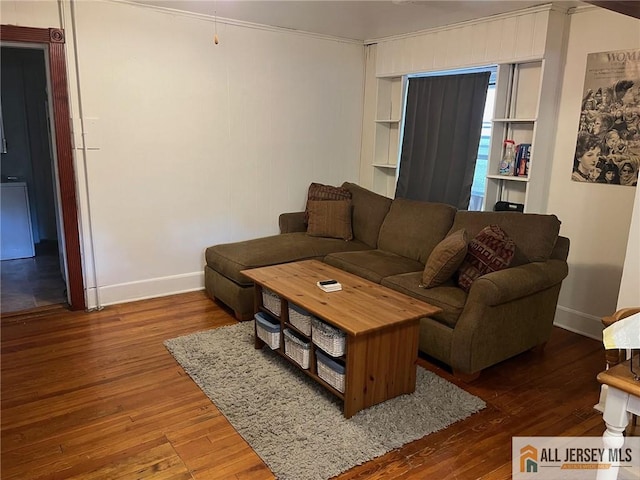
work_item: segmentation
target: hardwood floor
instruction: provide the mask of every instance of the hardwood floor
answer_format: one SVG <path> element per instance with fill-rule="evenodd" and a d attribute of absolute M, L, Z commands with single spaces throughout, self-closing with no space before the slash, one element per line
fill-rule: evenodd
<path fill-rule="evenodd" d="M 265 465 L 163 347 L 163 340 L 236 322 L 232 315 L 198 291 L 174 296 L 107 307 L 98 313 L 70 312 L 62 306 L 45 307 L 27 312 L 4 315 L 1 321 L 1 476 L 3 480 L 56 479 L 215 479 L 256 480 L 275 478 Z M 599 342 L 556 328 L 543 353 L 528 352 L 485 371 L 479 379 L 465 385 L 439 367 L 420 358 L 420 364 L 485 400 L 488 408 L 444 430 L 425 437 L 336 477 L 342 480 L 365 479 L 506 479 L 511 477 L 511 436 L 574 436 L 601 435 L 604 429 L 601 415 L 593 410 L 600 390 L 595 375 L 604 368 L 604 350 Z"/>

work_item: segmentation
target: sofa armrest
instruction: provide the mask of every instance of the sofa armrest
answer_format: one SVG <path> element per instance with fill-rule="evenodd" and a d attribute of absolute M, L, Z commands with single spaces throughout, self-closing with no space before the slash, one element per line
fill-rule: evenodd
<path fill-rule="evenodd" d="M 473 282 L 469 294 L 468 301 L 474 301 L 491 306 L 498 305 L 539 292 L 560 283 L 568 274 L 568 266 L 566 261 L 551 259 L 545 262 L 534 262 L 494 272 L 484 275 Z"/>
<path fill-rule="evenodd" d="M 554 259 L 562 260 L 566 261 L 568 257 L 570 242 L 569 238 L 561 236 L 559 236 L 557 240 L 551 255 L 551 258 Z"/>
<path fill-rule="evenodd" d="M 544 262 L 535 262 L 484 275 L 473 282 L 464 308 L 455 326 L 451 342 L 449 363 L 453 369 L 463 373 L 472 374 L 547 341 L 551 334 L 561 282 L 568 275 L 568 268 L 565 261 L 552 259 Z"/>
<path fill-rule="evenodd" d="M 300 232 L 304 232 L 307 230 L 307 226 L 305 222 L 305 212 L 292 212 L 288 213 L 282 213 L 279 217 L 279 226 L 281 234 L 286 233 Z"/>

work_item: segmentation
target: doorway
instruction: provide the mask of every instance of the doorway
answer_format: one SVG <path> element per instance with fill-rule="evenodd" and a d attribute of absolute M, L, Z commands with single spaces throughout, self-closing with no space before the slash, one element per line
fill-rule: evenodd
<path fill-rule="evenodd" d="M 46 122 L 49 126 L 45 131 L 54 133 L 42 143 L 50 145 L 48 165 L 36 167 L 37 175 L 33 174 L 33 166 L 17 170 L 17 175 L 3 169 L 2 174 L 12 178 L 2 178 L 10 181 L 31 180 L 34 186 L 34 194 L 30 195 L 43 211 L 54 208 L 53 217 L 46 215 L 41 219 L 29 214 L 33 233 L 34 218 L 36 225 L 36 239 L 40 239 L 40 228 L 47 232 L 45 236 L 52 236 L 52 224 L 56 224 L 55 231 L 55 240 L 39 246 L 40 250 L 53 255 L 44 255 L 56 257 L 52 265 L 66 278 L 67 297 L 71 310 L 86 309 L 80 250 L 80 243 L 72 149 L 71 132 L 64 46 L 64 31 L 56 28 L 45 29 L 2 25 L 0 29 L 0 40 L 3 48 L 12 46 L 12 50 L 29 49 L 41 52 L 45 69 L 44 74 L 48 92 L 45 97 L 49 105 L 45 110 L 45 115 L 50 114 Z M 45 201 L 37 200 L 35 193 L 40 191 L 38 183 L 47 183 L 46 178 L 50 180 L 48 184 L 55 193 Z M 54 205 L 59 207 L 56 212 Z"/>
<path fill-rule="evenodd" d="M 2 142 L 0 172 L 2 200 L 0 204 L 3 236 L 0 251 L 0 282 L 2 286 L 0 298 L 0 311 L 4 313 L 24 310 L 45 305 L 67 303 L 63 256 L 59 244 L 57 205 L 54 181 L 54 170 L 49 125 L 47 85 L 44 49 L 7 47 L 2 46 L 0 55 L 1 71 Z"/>

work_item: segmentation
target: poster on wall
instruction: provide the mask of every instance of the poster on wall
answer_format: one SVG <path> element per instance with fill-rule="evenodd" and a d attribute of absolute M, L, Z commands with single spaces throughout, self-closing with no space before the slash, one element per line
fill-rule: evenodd
<path fill-rule="evenodd" d="M 588 54 L 581 111 L 574 158 L 573 171 L 571 177 L 572 181 L 630 186 L 637 186 L 640 163 L 640 49 L 632 49 Z"/>

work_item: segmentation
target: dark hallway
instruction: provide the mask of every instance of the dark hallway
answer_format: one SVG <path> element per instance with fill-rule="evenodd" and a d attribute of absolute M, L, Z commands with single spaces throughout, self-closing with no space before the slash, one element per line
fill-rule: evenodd
<path fill-rule="evenodd" d="M 67 302 L 66 285 L 61 272 L 63 268 L 59 251 L 54 174 L 49 129 L 48 101 L 44 51 L 40 49 L 12 48 L 2 46 L 2 85 L 1 94 L 2 124 L 2 151 L 0 169 L 2 187 L 1 238 L 0 291 L 1 295 L 0 312 L 5 313 Z M 25 193 L 21 196 L 18 191 L 21 187 Z"/>
<path fill-rule="evenodd" d="M 53 304 L 67 303 L 66 286 L 60 273 L 60 264 L 58 256 L 58 248 L 56 243 L 48 242 L 42 242 L 36 245 L 36 257 L 1 261 L 0 266 L 0 313 L 4 314 Z"/>

